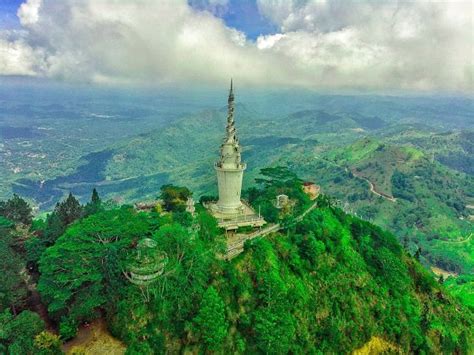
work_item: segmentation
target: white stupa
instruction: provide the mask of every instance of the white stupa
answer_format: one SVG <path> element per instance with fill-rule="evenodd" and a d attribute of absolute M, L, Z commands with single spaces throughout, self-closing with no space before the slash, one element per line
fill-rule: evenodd
<path fill-rule="evenodd" d="M 219 198 L 217 202 L 210 205 L 210 209 L 213 214 L 218 220 L 220 226 L 227 229 L 235 229 L 241 226 L 262 226 L 265 222 L 261 217 L 254 212 L 250 206 L 241 200 L 241 196 L 243 173 L 246 168 L 246 164 L 241 160 L 241 148 L 236 133 L 234 118 L 234 100 L 233 85 L 232 80 L 228 100 L 228 109 L 226 131 L 226 135 L 220 148 L 220 157 L 214 166 L 217 173 L 217 177 Z"/>

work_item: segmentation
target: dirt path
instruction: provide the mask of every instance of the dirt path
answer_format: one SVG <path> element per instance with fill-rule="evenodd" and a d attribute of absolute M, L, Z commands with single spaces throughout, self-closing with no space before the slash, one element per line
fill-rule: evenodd
<path fill-rule="evenodd" d="M 436 266 L 431 266 L 430 268 L 433 273 L 438 276 L 440 276 L 442 275 L 444 279 L 448 278 L 449 277 L 457 277 L 458 275 L 457 273 L 448 271 Z"/>
<path fill-rule="evenodd" d="M 28 300 L 28 308 L 32 311 L 37 313 L 45 323 L 47 331 L 56 332 L 56 328 L 48 316 L 47 308 L 41 301 L 40 295 L 36 288 L 34 289 L 30 289 L 31 294 Z"/>
<path fill-rule="evenodd" d="M 470 241 L 470 240 L 474 234 L 474 233 L 470 233 L 468 237 L 467 237 L 463 240 L 456 240 L 452 241 L 448 240 L 441 240 L 442 242 L 455 244 L 456 243 L 460 244 L 465 243 L 469 241 Z"/>
<path fill-rule="evenodd" d="M 388 200 L 392 202 L 396 202 L 396 198 L 393 197 L 382 192 L 377 191 L 375 185 L 368 179 L 355 171 L 355 169 L 351 169 L 352 174 L 358 178 L 359 178 L 366 181 L 369 185 L 370 192 L 376 195 Z M 343 166 L 332 161 L 319 156 L 315 155 L 316 158 L 324 161 L 339 168 L 344 170 L 345 172 L 349 171 L 348 167 Z"/>
<path fill-rule="evenodd" d="M 47 330 L 56 333 L 56 327 L 49 317 L 46 305 L 42 303 L 40 295 L 37 289 L 37 285 L 32 281 L 32 277 L 26 268 L 22 270 L 21 275 L 26 285 L 29 292 L 27 303 L 28 309 L 38 314 L 44 322 Z"/>
<path fill-rule="evenodd" d="M 367 178 L 361 175 L 354 170 L 352 170 L 352 174 L 357 177 L 366 181 L 369 185 L 370 192 L 371 192 L 376 195 L 386 199 L 392 202 L 396 202 L 396 198 L 394 198 L 394 197 L 381 192 L 377 191 L 374 184 Z"/>
<path fill-rule="evenodd" d="M 82 325 L 78 330 L 76 337 L 62 345 L 62 351 L 69 355 L 73 350 L 78 351 L 77 353 L 88 355 L 105 354 L 112 355 L 121 355 L 125 353 L 126 348 L 124 344 L 111 336 L 103 319 L 98 319 L 87 325 Z"/>

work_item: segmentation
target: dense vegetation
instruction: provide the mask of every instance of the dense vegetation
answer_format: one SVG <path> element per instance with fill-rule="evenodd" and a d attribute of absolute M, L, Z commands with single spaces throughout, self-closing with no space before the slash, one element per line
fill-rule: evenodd
<path fill-rule="evenodd" d="M 245 187 L 253 186 L 259 167 L 279 164 L 288 165 L 303 178 L 317 182 L 325 192 L 339 200 L 345 211 L 359 216 L 394 233 L 413 252 L 421 247 L 421 262 L 468 278 L 474 273 L 474 238 L 469 239 L 474 215 L 473 144 L 474 112 L 471 98 L 462 97 L 422 96 L 324 95 L 305 91 L 263 92 L 239 89 L 236 108 L 236 121 L 243 148 L 243 159 L 248 165 L 244 182 Z M 210 93 L 177 93 L 167 89 L 165 93 L 140 91 L 102 90 L 98 88 L 78 89 L 73 92 L 55 87 L 34 87 L 6 84 L 0 88 L 0 96 L 5 97 L 0 115 L 0 131 L 5 132 L 0 148 L 0 174 L 3 183 L 0 187 L 0 199 L 8 199 L 13 191 L 25 197 L 43 212 L 53 210 L 57 201 L 67 196 L 70 191 L 83 203 L 88 200 L 92 187 L 100 185 L 102 197 L 126 203 L 156 198 L 156 193 L 163 184 L 176 183 L 190 188 L 197 194 L 215 195 L 215 176 L 212 168 L 225 124 L 225 93 L 220 89 Z M 371 192 L 365 178 L 375 184 L 377 190 L 396 198 L 395 204 Z M 474 291 L 474 283 L 470 281 L 459 286 Z M 39 253 L 44 245 L 27 249 Z M 352 169 L 362 177 L 354 176 Z M 33 260 L 39 256 L 29 255 Z"/>
<path fill-rule="evenodd" d="M 301 188 L 302 180 L 298 178 L 296 174 L 290 171 L 285 167 L 275 167 L 262 169 L 260 173 L 262 177 L 256 179 L 257 187 L 249 188 L 244 194 L 248 200 L 256 210 L 260 211 L 265 218 L 267 222 L 286 222 L 290 222 L 293 216 L 299 215 L 310 205 L 310 201 L 308 197 Z M 285 206 L 281 206 L 281 209 L 276 208 L 276 196 L 283 195 L 288 196 L 290 202 Z"/>
<path fill-rule="evenodd" d="M 46 325 L 38 314 L 27 309 L 32 305 L 28 302 L 31 298 L 31 278 L 26 269 L 27 264 L 26 260 L 25 241 L 31 236 L 25 223 L 31 223 L 32 218 L 31 209 L 25 201 L 18 196 L 14 196 L 9 201 L 1 202 L 0 219 L 0 343 L 0 354 L 59 354 L 60 340 L 58 336 L 46 330 Z"/>
<path fill-rule="evenodd" d="M 474 243 L 470 243 L 468 239 L 473 230 L 468 205 L 474 190 L 474 179 L 461 173 L 454 173 L 413 147 L 387 144 L 372 138 L 365 138 L 346 148 L 327 154 L 330 160 L 341 167 L 348 169 L 352 174 L 339 174 L 339 189 L 345 189 L 347 195 L 335 193 L 343 201 L 349 201 L 348 208 L 376 224 L 397 232 L 401 241 L 406 239 L 412 248 L 422 247 L 422 257 L 430 264 L 451 272 L 473 274 Z M 364 182 L 363 179 L 370 181 L 374 186 L 375 191 L 385 195 L 381 196 L 368 192 L 359 192 L 360 188 L 350 191 L 356 183 Z M 397 200 L 390 200 L 383 196 L 392 196 Z M 331 186 L 330 191 L 335 192 L 336 187 Z M 331 173 L 326 178 L 331 179 Z"/>
<path fill-rule="evenodd" d="M 258 187 L 245 192 L 251 202 L 262 206 L 262 212 L 268 220 L 287 222 L 285 230 L 246 244 L 244 252 L 230 261 L 224 261 L 225 240 L 214 219 L 199 205 L 194 217 L 182 209 L 190 192 L 185 188 L 167 185 L 160 192 L 165 210 L 136 211 L 133 207 L 102 202 L 95 190 L 87 206 L 81 206 L 72 195 L 57 205 L 44 222 L 36 219 L 30 226 L 4 217 L 1 221 L 0 251 L 10 256 L 0 258 L 1 268 L 10 272 L 2 276 L 8 281 L 0 284 L 2 328 L 0 332 L 1 351 L 11 354 L 58 353 L 59 339 L 46 330 L 40 317 L 29 310 L 28 299 L 33 280 L 38 279 L 38 290 L 48 310 L 48 319 L 64 341 L 74 337 L 81 323 L 104 317 L 112 334 L 127 344 L 129 354 L 148 354 L 169 352 L 302 353 L 342 353 L 358 349 L 376 336 L 402 352 L 434 353 L 467 353 L 472 350 L 474 318 L 472 309 L 462 305 L 398 243 L 394 236 L 367 222 L 343 212 L 326 196 L 319 196 L 317 209 L 313 210 L 299 223 L 291 223 L 291 217 L 305 209 L 309 202 L 296 175 L 283 168 L 263 169 Z M 129 282 L 125 276 L 139 241 L 145 238 L 153 239 L 166 257 L 163 274 L 147 286 L 138 286 Z M 293 210 L 275 213 L 274 198 L 279 193 L 286 193 L 294 203 Z M 24 210 L 24 203 L 16 203 L 9 206 Z M 28 261 L 30 275 L 24 270 Z M 16 211 L 8 210 L 9 215 L 16 215 Z"/>

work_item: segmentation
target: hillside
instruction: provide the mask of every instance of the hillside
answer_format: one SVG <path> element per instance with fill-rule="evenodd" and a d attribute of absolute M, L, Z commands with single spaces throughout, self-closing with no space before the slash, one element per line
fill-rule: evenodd
<path fill-rule="evenodd" d="M 422 267 L 418 261 L 405 251 L 390 233 L 334 207 L 327 197 L 320 196 L 317 207 L 296 224 L 285 218 L 288 227 L 284 230 L 246 244 L 243 252 L 229 262 L 221 258 L 225 238 L 217 228 L 213 219 L 200 207 L 194 219 L 180 211 L 179 205 L 167 213 L 137 212 L 128 206 L 116 207 L 105 206 L 96 196 L 84 209 L 86 216 L 75 215 L 75 219 L 57 239 L 51 239 L 53 224 L 34 224 L 35 234 L 27 237 L 26 250 L 46 237 L 51 244 L 36 259 L 39 263 L 38 291 L 46 304 L 51 324 L 57 325 L 62 340 L 73 339 L 80 324 L 101 318 L 105 319 L 112 334 L 127 345 L 127 354 L 148 354 L 166 352 L 282 353 L 347 352 L 374 347 L 387 351 L 438 353 L 468 353 L 472 350 L 474 317 L 471 309 L 462 305 Z M 157 280 L 144 287 L 131 284 L 124 275 L 137 255 L 139 242 L 145 237 L 157 242 L 156 255 L 167 255 Z M 42 331 L 41 321 L 27 332 L 19 322 L 22 315 L 35 317 L 23 311 L 17 317 L 10 315 L 9 324 L 22 334 L 20 338 L 1 338 L 0 345 L 8 348 L 13 346 L 28 354 L 41 345 L 46 351 L 57 345 L 57 339 L 50 345 L 29 339 Z M 290 179 L 274 181 L 259 190 L 258 199 L 265 199 L 282 189 L 292 195 L 291 190 L 300 188 Z M 4 237 L 9 236 L 11 252 L 21 257 L 14 231 L 5 223 Z M 71 199 L 53 213 L 61 220 L 72 217 L 70 207 L 77 204 Z M 20 298 L 10 298 L 18 311 L 25 309 Z M 307 198 L 293 190 L 302 200 L 296 200 L 297 208 Z M 21 278 L 10 266 L 10 278 Z M 269 208 L 264 210 L 265 218 L 271 219 Z M 3 263 L 13 263 L 12 259 L 1 259 Z M 42 337 L 53 337 L 51 332 Z"/>
<path fill-rule="evenodd" d="M 472 246 L 470 242 L 463 244 L 449 244 L 466 238 L 472 230 L 472 224 L 468 221 L 470 212 L 466 206 L 470 200 L 474 185 L 472 177 L 451 171 L 442 165 L 429 159 L 420 151 L 410 146 L 393 145 L 376 139 L 367 137 L 349 146 L 325 154 L 325 160 L 304 165 L 304 176 L 314 174 L 321 177 L 322 184 L 327 186 L 327 190 L 341 200 L 342 206 L 380 225 L 395 231 L 401 239 L 410 238 L 407 242 L 422 246 L 424 256 L 428 258 L 430 262 L 452 271 L 472 273 Z"/>
<path fill-rule="evenodd" d="M 109 197 L 121 196 L 122 203 L 156 197 L 156 192 L 161 185 L 171 181 L 188 186 L 198 193 L 212 194 L 216 192 L 215 187 L 213 164 L 217 156 L 225 125 L 225 109 L 221 110 L 209 110 L 186 116 L 163 128 L 122 140 L 105 150 L 89 154 L 83 157 L 80 166 L 69 174 L 41 182 L 27 179 L 18 179 L 13 186 L 13 190 L 23 196 L 27 196 L 39 202 L 42 209 L 49 209 L 54 205 L 54 201 L 68 190 L 85 200 L 92 187 L 98 187 L 103 195 Z M 273 161 L 282 157 L 298 143 L 303 147 L 314 146 L 317 142 L 310 138 L 299 138 L 295 135 L 275 135 L 270 133 L 278 127 L 268 118 L 256 122 L 256 113 L 239 104 L 236 106 L 239 137 L 244 147 L 244 157 L 250 168 L 246 175 L 244 185 L 249 186 L 258 172 L 259 167 L 270 165 Z"/>
<path fill-rule="evenodd" d="M 453 169 L 470 175 L 474 175 L 474 131 L 470 130 L 439 132 L 428 134 L 422 131 L 406 130 L 390 137 L 390 141 L 396 143 L 411 144 L 426 152 L 431 159 L 439 161 L 442 164 Z"/>
<path fill-rule="evenodd" d="M 236 121 L 243 148 L 243 158 L 248 166 L 244 179 L 244 187 L 252 187 L 261 167 L 276 165 L 288 165 L 305 179 L 317 182 L 323 190 L 338 199 L 342 208 L 393 232 L 414 253 L 420 246 L 422 250 L 422 262 L 453 274 L 473 274 L 473 240 L 467 238 L 472 230 L 472 209 L 467 208 L 474 205 L 474 185 L 468 162 L 471 155 L 469 130 L 459 130 L 463 121 L 469 129 L 470 120 L 462 121 L 460 117 L 468 114 L 468 108 L 457 113 L 459 121 L 454 130 L 445 131 L 457 121 L 444 120 L 436 114 L 430 125 L 419 123 L 433 113 L 425 107 L 421 112 L 412 99 L 407 101 L 414 111 L 388 99 L 321 96 L 308 103 L 291 106 L 281 110 L 256 111 L 243 104 L 236 106 Z M 53 208 L 55 202 L 70 191 L 85 202 L 92 188 L 97 187 L 103 197 L 123 203 L 155 199 L 160 186 L 170 182 L 191 187 L 196 196 L 217 194 L 213 166 L 225 125 L 225 109 L 209 109 L 184 115 L 145 133 L 122 138 L 100 150 L 82 156 L 73 170 L 69 160 L 63 175 L 45 179 L 17 178 L 13 184 L 13 191 L 39 203 L 42 211 Z M 55 164 L 63 165 L 62 159 L 56 159 Z M 449 104 L 443 105 L 443 112 L 447 111 Z M 429 105 L 436 105 L 434 101 L 428 100 Z"/>

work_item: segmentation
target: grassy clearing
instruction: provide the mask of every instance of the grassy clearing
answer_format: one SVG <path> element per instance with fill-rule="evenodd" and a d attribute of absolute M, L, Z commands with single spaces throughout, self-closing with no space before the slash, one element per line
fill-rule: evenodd
<path fill-rule="evenodd" d="M 63 345 L 62 349 L 66 354 L 83 355 L 94 355 L 98 354 L 121 355 L 125 353 L 126 348 L 124 344 L 111 336 L 107 329 L 105 322 L 102 320 L 97 320 L 89 325 L 88 327 L 82 326 L 79 330 L 77 336 Z"/>

